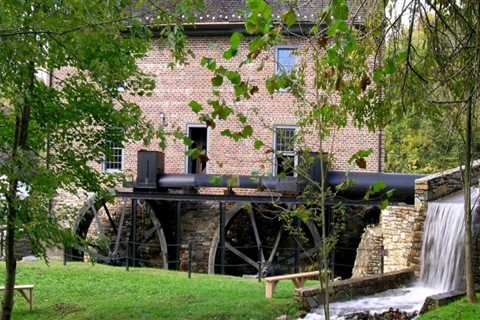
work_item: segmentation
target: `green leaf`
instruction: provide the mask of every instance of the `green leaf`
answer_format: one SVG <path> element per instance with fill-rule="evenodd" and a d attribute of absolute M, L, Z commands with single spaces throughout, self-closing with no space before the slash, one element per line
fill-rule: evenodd
<path fill-rule="evenodd" d="M 297 21 L 296 15 L 293 9 L 290 9 L 282 15 L 282 22 L 288 26 L 289 28 L 293 26 Z"/>
<path fill-rule="evenodd" d="M 222 178 L 221 176 L 217 176 L 213 175 L 215 176 L 211 176 L 208 178 L 209 184 L 210 182 L 213 186 L 214 185 L 218 186 L 222 184 Z"/>
<path fill-rule="evenodd" d="M 244 37 L 243 34 L 238 32 L 234 32 L 231 37 L 230 40 L 230 45 L 232 50 L 237 50 L 239 47 L 241 41 Z"/>
<path fill-rule="evenodd" d="M 233 135 L 233 134 L 230 129 L 225 129 L 221 131 L 221 135 L 227 137 L 232 137 Z"/>
<path fill-rule="evenodd" d="M 187 146 L 189 146 L 193 145 L 193 141 L 190 137 L 186 136 L 184 136 L 182 140 L 183 140 L 183 144 Z"/>
<path fill-rule="evenodd" d="M 253 132 L 253 128 L 249 125 L 245 126 L 242 130 L 242 133 L 241 133 L 244 138 L 252 136 Z"/>
<path fill-rule="evenodd" d="M 377 193 L 381 191 L 385 188 L 385 185 L 384 181 L 380 181 L 382 180 L 375 182 L 371 187 L 373 193 Z"/>
<path fill-rule="evenodd" d="M 340 0 L 342 1 L 333 1 L 332 4 L 332 14 L 335 19 L 340 20 L 347 20 L 348 18 L 348 6 L 345 0 Z"/>
<path fill-rule="evenodd" d="M 192 148 L 187 151 L 187 156 L 193 158 L 191 159 L 196 159 L 200 157 L 204 152 L 203 150 L 196 148 Z"/>
<path fill-rule="evenodd" d="M 233 175 L 229 177 L 227 183 L 230 188 L 237 187 L 239 186 L 239 176 L 237 175 Z"/>
<path fill-rule="evenodd" d="M 328 29 L 327 34 L 329 37 L 333 37 L 337 32 L 342 32 L 346 33 L 348 30 L 348 25 L 346 21 L 342 20 L 338 20 L 331 24 Z"/>
<path fill-rule="evenodd" d="M 373 152 L 373 149 L 369 148 L 370 149 L 362 149 L 353 154 L 349 160 L 348 159 L 348 164 L 352 165 L 351 164 L 358 159 L 365 158 L 369 157 Z"/>
<path fill-rule="evenodd" d="M 246 116 L 241 113 L 238 113 L 237 116 L 239 120 L 240 123 L 244 124 L 248 123 L 246 122 L 248 121 Z"/>
<path fill-rule="evenodd" d="M 382 201 L 381 199 L 379 206 L 381 210 L 383 210 L 387 208 L 389 204 L 389 200 L 387 199 L 383 199 Z"/>
<path fill-rule="evenodd" d="M 388 199 L 392 198 L 396 191 L 395 189 L 391 189 L 387 191 L 385 195 Z"/>
<path fill-rule="evenodd" d="M 248 94 L 248 86 L 244 83 L 240 83 L 234 86 L 234 92 L 236 97 L 240 97 L 245 96 Z"/>
<path fill-rule="evenodd" d="M 262 140 L 256 139 L 254 143 L 254 146 L 256 150 L 258 150 L 262 148 L 263 145 L 264 147 L 264 144 Z"/>
<path fill-rule="evenodd" d="M 388 75 L 391 74 L 395 73 L 396 69 L 396 66 L 394 61 L 390 59 L 389 58 L 385 65 L 384 69 L 384 73 Z"/>
<path fill-rule="evenodd" d="M 203 108 L 201 104 L 194 100 L 192 100 L 189 104 L 190 107 L 193 112 L 198 113 L 203 110 Z"/>
<path fill-rule="evenodd" d="M 238 52 L 238 51 L 239 50 L 230 48 L 224 52 L 223 57 L 227 60 L 229 60 L 236 56 Z"/>
<path fill-rule="evenodd" d="M 212 85 L 215 87 L 220 87 L 223 83 L 223 77 L 221 75 L 217 74 L 216 76 L 211 79 Z"/>
<path fill-rule="evenodd" d="M 216 68 L 216 64 L 215 60 L 211 58 L 203 57 L 201 60 L 201 65 L 205 67 L 211 71 L 214 71 Z"/>
<path fill-rule="evenodd" d="M 267 91 L 271 94 L 273 94 L 277 89 L 276 77 L 271 77 L 266 80 L 266 85 Z"/>
<path fill-rule="evenodd" d="M 229 79 L 232 84 L 239 84 L 241 81 L 241 77 L 239 73 L 235 71 L 227 71 L 226 73 L 226 77 Z"/>

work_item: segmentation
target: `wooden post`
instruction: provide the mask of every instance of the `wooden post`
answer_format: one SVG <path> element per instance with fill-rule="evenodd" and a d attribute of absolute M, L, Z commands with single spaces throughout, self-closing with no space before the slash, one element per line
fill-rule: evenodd
<path fill-rule="evenodd" d="M 258 248 L 258 277 L 258 282 L 261 282 L 262 274 L 262 249 L 259 245 Z"/>
<path fill-rule="evenodd" d="M 136 211 L 137 200 L 133 198 L 132 203 L 132 241 L 131 248 L 132 252 L 131 253 L 132 261 L 131 265 L 135 267 L 136 265 L 136 227 L 137 209 Z"/>
<path fill-rule="evenodd" d="M 0 256 L 3 257 L 4 255 L 4 231 L 2 228 L 0 231 Z"/>
<path fill-rule="evenodd" d="M 29 303 L 30 309 L 29 307 L 30 312 L 32 311 L 33 307 L 33 289 L 32 287 L 29 291 Z"/>
<path fill-rule="evenodd" d="M 63 260 L 63 265 L 66 266 L 67 264 L 67 247 L 64 243 L 64 247 Z"/>
<path fill-rule="evenodd" d="M 293 239 L 295 240 L 294 249 L 294 273 L 298 273 L 299 271 L 299 249 L 298 238 L 296 237 Z M 299 230 L 300 226 L 300 222 L 298 218 L 294 218 L 295 232 L 300 232 Z"/>
<path fill-rule="evenodd" d="M 220 223 L 219 230 L 220 234 L 219 235 L 220 255 L 220 272 L 221 274 L 225 274 L 225 220 L 224 203 L 220 201 L 219 206 L 220 210 L 220 214 L 219 225 Z"/>
<path fill-rule="evenodd" d="M 331 254 L 331 273 L 333 280 L 335 277 L 335 259 L 336 255 L 335 250 L 333 247 Z"/>
<path fill-rule="evenodd" d="M 192 269 L 192 256 L 193 250 L 192 243 L 191 239 L 188 243 L 188 278 L 191 279 Z"/>
<path fill-rule="evenodd" d="M 181 235 L 181 207 L 182 203 L 179 201 L 177 202 L 176 215 L 176 261 L 177 259 L 176 268 L 178 270 L 180 270 L 180 251 L 181 247 L 180 246 L 182 233 Z"/>
<path fill-rule="evenodd" d="M 381 258 L 380 265 L 380 271 L 383 276 L 384 272 L 384 261 L 385 251 L 384 246 L 382 243 L 380 250 L 380 260 Z"/>

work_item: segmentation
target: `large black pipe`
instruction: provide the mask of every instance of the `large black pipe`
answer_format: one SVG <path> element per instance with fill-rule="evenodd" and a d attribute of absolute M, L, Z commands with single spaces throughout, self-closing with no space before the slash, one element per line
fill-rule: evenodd
<path fill-rule="evenodd" d="M 239 176 L 217 175 L 198 175 L 190 174 L 178 175 L 169 174 L 161 176 L 158 180 L 158 188 L 190 188 L 213 187 L 218 187 L 225 188 L 229 187 L 236 188 L 259 189 L 265 189 L 280 192 L 298 192 L 297 179 L 294 177 L 285 177 L 251 176 Z"/>
<path fill-rule="evenodd" d="M 162 175 L 158 180 L 158 188 L 181 188 L 224 187 L 255 189 L 262 189 L 280 192 L 301 192 L 304 184 L 295 177 L 243 176 L 213 175 L 195 175 L 191 174 L 183 175 L 172 175 Z M 372 197 L 376 197 L 390 190 L 395 189 L 391 200 L 397 202 L 403 202 L 411 204 L 414 202 L 415 184 L 415 180 L 423 176 L 419 175 L 381 173 L 359 172 L 329 171 L 327 175 L 327 184 L 334 188 L 349 179 L 352 182 L 346 190 L 341 191 L 340 196 L 350 200 L 362 200 L 369 188 L 378 181 L 383 181 L 385 188 L 378 194 L 372 195 Z"/>
<path fill-rule="evenodd" d="M 327 182 L 329 186 L 336 187 L 348 179 L 352 182 L 345 190 L 340 192 L 340 195 L 350 200 L 360 200 L 364 198 L 369 188 L 377 182 L 382 181 L 386 187 L 377 194 L 372 195 L 372 197 L 378 197 L 391 190 L 394 190 L 391 200 L 397 202 L 404 202 L 408 204 L 414 204 L 415 188 L 415 180 L 424 176 L 420 175 L 405 174 L 389 173 L 357 172 L 333 171 L 329 171 L 327 177 Z"/>

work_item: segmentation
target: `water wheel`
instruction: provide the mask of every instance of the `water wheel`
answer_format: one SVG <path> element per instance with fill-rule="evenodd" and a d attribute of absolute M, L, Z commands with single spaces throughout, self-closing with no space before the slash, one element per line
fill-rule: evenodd
<path fill-rule="evenodd" d="M 116 222 L 112 216 L 105 199 L 100 199 L 91 193 L 85 202 L 84 206 L 80 209 L 76 219 L 73 225 L 73 230 L 78 237 L 86 241 L 92 222 L 95 226 L 94 235 L 95 241 L 87 241 L 82 245 L 77 247 L 72 250 L 72 255 L 75 260 L 83 260 L 85 252 L 95 261 L 110 264 L 123 264 L 127 255 L 126 253 L 129 249 L 130 259 L 135 258 L 136 254 L 145 250 L 147 246 L 159 248 L 157 255 L 159 266 L 168 269 L 168 247 L 164 231 L 161 223 L 156 214 L 156 204 L 152 201 L 135 201 L 135 211 L 132 207 L 128 207 L 125 199 L 120 209 L 120 215 Z M 128 226 L 128 218 L 132 218 L 132 214 L 136 214 L 138 219 L 138 211 L 142 211 L 142 227 L 147 226 L 146 221 L 149 221 L 150 229 L 139 228 L 140 232 L 135 232 L 135 237 L 132 237 L 131 221 Z M 101 217 L 103 214 L 107 217 L 109 226 L 105 226 L 101 221 Z M 127 248 L 130 245 L 132 249 Z"/>
<path fill-rule="evenodd" d="M 243 204 L 236 204 L 225 212 L 225 273 L 237 275 L 250 274 L 256 274 L 260 271 L 263 275 L 267 275 L 293 272 L 296 264 L 301 269 L 305 269 L 313 263 L 313 257 L 321 243 L 321 238 L 314 221 L 299 224 L 303 236 L 297 236 L 286 230 L 284 222 L 280 219 L 278 211 L 272 210 L 272 206 Z M 208 270 L 212 274 L 218 272 L 220 263 L 219 246 L 219 230 L 218 227 L 210 247 Z"/>

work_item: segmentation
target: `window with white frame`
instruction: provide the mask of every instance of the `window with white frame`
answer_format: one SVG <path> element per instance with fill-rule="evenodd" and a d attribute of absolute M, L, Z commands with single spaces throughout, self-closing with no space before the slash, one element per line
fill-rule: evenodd
<path fill-rule="evenodd" d="M 297 57 L 295 53 L 296 48 L 290 47 L 278 47 L 276 50 L 276 72 L 277 74 L 284 73 L 289 73 L 294 70 L 295 67 L 297 63 Z"/>
<path fill-rule="evenodd" d="M 120 134 L 121 136 L 121 131 L 119 128 L 118 130 L 108 129 L 106 133 L 106 152 L 104 156 L 103 166 L 103 170 L 108 172 L 109 171 L 121 171 L 123 168 L 123 147 L 121 143 L 120 144 L 121 139 Z"/>
<path fill-rule="evenodd" d="M 296 176 L 295 171 L 298 160 L 297 159 L 297 154 L 295 148 L 295 141 L 296 127 L 292 126 L 283 126 L 281 127 L 276 127 L 274 134 L 274 153 L 273 174 L 275 175 Z"/>

